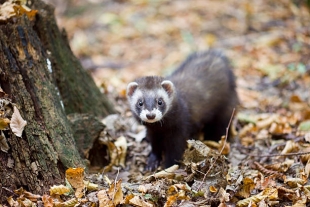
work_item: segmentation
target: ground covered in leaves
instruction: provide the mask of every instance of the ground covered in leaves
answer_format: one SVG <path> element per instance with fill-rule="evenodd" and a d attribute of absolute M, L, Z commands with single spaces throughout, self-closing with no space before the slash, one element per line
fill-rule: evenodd
<path fill-rule="evenodd" d="M 42 197 L 44 206 L 70 206 L 77 205 L 96 206 L 113 206 L 128 204 L 132 206 L 223 206 L 227 205 L 248 206 L 307 206 L 310 201 L 310 185 L 309 181 L 310 167 L 310 22 L 309 5 L 303 4 L 307 1 L 237 0 L 216 1 L 200 0 L 175 0 L 171 1 L 133 0 L 81 0 L 59 1 L 50 1 L 55 4 L 59 26 L 66 29 L 72 49 L 83 65 L 92 75 L 104 93 L 110 96 L 120 114 L 107 117 L 103 122 L 107 126 L 98 141 L 108 147 L 109 163 L 103 168 L 92 166 L 84 178 L 83 169 L 69 169 L 66 174 L 72 189 L 65 186 L 54 186 L 49 194 Z M 231 60 L 237 80 L 238 93 L 241 104 L 233 124 L 234 141 L 207 142 L 209 147 L 198 141 L 189 141 L 190 149 L 185 152 L 184 164 L 151 174 L 142 173 L 146 158 L 151 149 L 143 139 L 145 133 L 144 128 L 133 121 L 125 99 L 125 90 L 127 83 L 139 76 L 148 75 L 164 75 L 169 73 L 191 52 L 210 48 L 221 48 Z M 36 203 L 41 198 L 21 190 L 15 193 Z M 15 200 L 11 198 L 10 203 L 14 205 Z"/>

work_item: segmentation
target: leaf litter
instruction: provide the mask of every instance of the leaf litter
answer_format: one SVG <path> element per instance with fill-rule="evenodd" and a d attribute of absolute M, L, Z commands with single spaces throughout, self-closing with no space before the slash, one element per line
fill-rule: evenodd
<path fill-rule="evenodd" d="M 34 205 L 55 206 L 204 206 L 225 206 L 229 205 L 244 206 L 306 206 L 310 201 L 309 175 L 310 171 L 310 90 L 310 46 L 310 19 L 309 6 L 303 1 L 293 1 L 283 0 L 275 2 L 266 0 L 242 1 L 231 0 L 225 1 L 151 1 L 147 0 L 85 1 L 76 0 L 71 2 L 55 1 L 59 26 L 66 28 L 72 49 L 87 70 L 89 70 L 97 84 L 113 101 L 119 114 L 103 122 L 106 126 L 99 139 L 102 146 L 109 152 L 101 155 L 110 164 L 98 167 L 91 166 L 87 174 L 81 169 L 68 169 L 67 183 L 51 187 L 49 195 L 34 195 L 22 189 L 14 191 L 17 196 L 8 198 L 8 203 L 12 206 L 30 206 Z M 178 165 L 152 173 L 144 173 L 143 170 L 150 147 L 142 138 L 145 134 L 144 128 L 133 120 L 125 99 L 125 90 L 127 83 L 139 76 L 152 74 L 163 75 L 168 73 L 192 51 L 206 49 L 211 47 L 221 47 L 231 59 L 237 79 L 238 93 L 241 105 L 232 123 L 234 138 L 229 144 L 224 140 L 206 145 L 199 141 L 190 141 L 182 165 Z M 6 130 L 8 122 L 3 118 L 1 127 Z M 3 143 L 0 150 L 7 150 Z"/>

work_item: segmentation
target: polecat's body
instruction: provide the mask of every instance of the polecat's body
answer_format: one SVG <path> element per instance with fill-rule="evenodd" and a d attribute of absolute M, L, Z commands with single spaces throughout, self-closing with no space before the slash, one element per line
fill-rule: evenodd
<path fill-rule="evenodd" d="M 156 168 L 162 159 L 162 153 L 164 156 L 164 166 L 168 167 L 172 165 L 177 161 L 181 160 L 186 144 L 186 139 L 195 138 L 202 130 L 206 139 L 219 140 L 221 136 L 225 134 L 233 109 L 239 103 L 235 89 L 235 83 L 234 76 L 230 68 L 227 58 L 218 51 L 211 50 L 206 52 L 192 54 L 185 61 L 176 71 L 166 78 L 154 76 L 141 77 L 127 86 L 127 95 L 131 109 L 135 117 L 147 127 L 147 137 L 152 146 L 152 151 L 147 164 L 147 169 L 152 170 Z"/>

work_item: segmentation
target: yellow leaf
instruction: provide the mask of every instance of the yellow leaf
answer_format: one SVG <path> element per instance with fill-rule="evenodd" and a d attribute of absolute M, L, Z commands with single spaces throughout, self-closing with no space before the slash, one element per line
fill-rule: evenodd
<path fill-rule="evenodd" d="M 108 193 L 109 197 L 113 200 L 114 205 L 117 205 L 122 203 L 123 201 L 123 194 L 122 190 L 121 185 L 122 180 L 120 178 L 120 180 L 115 183 L 116 182 L 113 182 L 109 189 Z"/>
<path fill-rule="evenodd" d="M 56 195 L 54 194 L 61 195 L 62 195 L 66 193 L 70 192 L 70 189 L 67 187 L 63 185 L 59 185 L 57 186 L 55 185 L 51 187 L 50 190 L 50 195 Z"/>
<path fill-rule="evenodd" d="M 0 118 L 0 130 L 6 130 L 8 127 L 10 123 L 10 120 L 7 118 Z"/>
<path fill-rule="evenodd" d="M 82 168 L 70 168 L 66 170 L 66 178 L 68 181 L 72 186 L 72 187 L 76 189 L 75 195 L 77 198 L 81 198 L 83 195 L 83 190 L 85 186 L 83 181 L 84 177 L 84 169 Z"/>
<path fill-rule="evenodd" d="M 215 193 L 219 190 L 214 186 L 210 186 L 209 188 L 210 192 Z"/>

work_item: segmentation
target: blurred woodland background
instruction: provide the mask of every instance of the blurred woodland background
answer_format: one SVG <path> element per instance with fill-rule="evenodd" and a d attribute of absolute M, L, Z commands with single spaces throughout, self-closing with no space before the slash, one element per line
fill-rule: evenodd
<path fill-rule="evenodd" d="M 222 48 L 231 59 L 238 81 L 238 91 L 243 106 L 247 108 L 256 108 L 267 111 L 282 103 L 284 99 L 279 99 L 280 92 L 273 87 L 287 89 L 288 93 L 297 93 L 305 101 L 309 100 L 309 91 L 304 89 L 309 85 L 310 55 L 310 26 L 309 3 L 305 1 L 281 0 L 277 1 L 267 0 L 220 0 L 122 0 L 70 0 L 66 1 L 46 0 L 55 6 L 56 17 L 60 28 L 65 28 L 73 51 L 83 64 L 84 68 L 90 72 L 98 85 L 102 86 L 109 91 L 115 91 L 122 97 L 127 83 L 139 76 L 146 75 L 164 75 L 168 73 L 193 51 L 211 48 Z M 262 97 L 261 91 L 265 91 Z"/>

